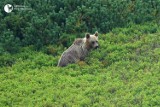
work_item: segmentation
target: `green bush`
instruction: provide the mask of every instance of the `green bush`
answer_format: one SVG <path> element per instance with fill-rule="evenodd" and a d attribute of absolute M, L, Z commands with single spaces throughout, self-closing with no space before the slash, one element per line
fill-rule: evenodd
<path fill-rule="evenodd" d="M 21 44 L 20 45 L 20 41 L 19 38 L 18 38 L 14 36 L 12 31 L 8 30 L 9 31 L 6 31 L 1 34 L 0 41 L 0 54 L 2 54 L 6 52 L 14 53 L 18 52 L 19 49 Z"/>
<path fill-rule="evenodd" d="M 58 60 L 63 51 L 65 50 L 63 46 L 51 45 L 43 47 L 41 51 L 34 51 L 37 49 L 33 46 L 31 46 L 20 48 L 19 53 L 13 54 L 2 54 L 0 58 L 0 91 L 1 95 L 0 102 L 0 106 L 4 107 L 7 106 L 16 106 L 20 107 L 25 106 L 91 106 L 95 107 L 100 106 L 160 106 L 159 99 L 160 99 L 159 92 L 160 94 L 159 86 L 160 44 L 159 45 L 160 37 L 159 33 L 160 29 L 156 24 L 150 24 L 148 23 L 144 25 L 131 25 L 127 28 L 118 28 L 114 29 L 107 34 L 100 34 L 99 38 L 100 48 L 96 50 L 91 51 L 84 61 L 80 62 L 76 64 L 71 64 L 65 67 L 57 67 Z M 148 29 L 152 27 L 156 28 L 156 32 L 149 31 L 147 33 L 145 29 Z"/>
<path fill-rule="evenodd" d="M 130 23 L 134 23 L 138 24 L 143 23 L 149 21 L 154 21 L 159 23 L 160 9 L 160 2 L 157 0 L 146 1 L 146 0 L 123 1 L 117 0 L 108 1 L 104 0 L 87 0 L 89 1 L 81 0 L 64 0 L 48 1 L 50 0 L 44 1 L 37 1 L 39 0 L 34 1 L 28 0 L 30 1 L 23 0 L 21 1 L 17 0 L 11 1 L 6 0 L 2 0 L 0 4 L 1 7 L 8 3 L 15 5 L 21 5 L 28 6 L 31 10 L 13 10 L 10 14 L 3 12 L 5 11 L 0 11 L 0 18 L 3 20 L 0 20 L 1 25 L 0 26 L 0 34 L 3 34 L 3 32 L 8 32 L 8 30 L 12 32 L 13 37 L 19 39 L 19 43 L 23 46 L 34 45 L 37 49 L 41 49 L 44 46 L 51 44 L 55 44 L 60 43 L 64 44 L 64 46 L 68 46 L 70 43 L 70 39 L 74 38 L 72 36 L 68 36 L 65 39 L 61 39 L 67 36 L 64 35 L 76 34 L 80 34 L 85 32 L 89 32 L 94 33 L 92 32 L 98 31 L 102 33 L 106 33 L 110 31 L 114 28 L 126 26 L 130 27 Z M 152 32 L 152 33 L 157 32 L 157 28 L 154 26 L 145 28 L 145 26 L 143 31 L 147 33 Z M 130 31 L 132 32 L 140 33 L 139 32 L 138 28 L 134 31 Z M 67 44 L 63 42 L 67 40 Z M 125 33 L 130 33 L 129 31 Z M 3 49 L 0 47 L 1 51 Z M 0 44 L 3 45 L 3 43 Z"/>

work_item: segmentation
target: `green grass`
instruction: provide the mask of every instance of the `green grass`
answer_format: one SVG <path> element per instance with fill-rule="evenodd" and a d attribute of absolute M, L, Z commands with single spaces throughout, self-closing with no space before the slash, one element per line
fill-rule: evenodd
<path fill-rule="evenodd" d="M 100 48 L 91 52 L 84 62 L 77 64 L 71 64 L 66 67 L 62 68 L 56 67 L 60 54 L 65 50 L 59 47 L 50 46 L 44 51 L 40 52 L 34 51 L 33 46 L 22 48 L 19 53 L 15 54 L 5 54 L 0 57 L 0 82 L 0 107 L 9 107 L 13 106 L 20 107 L 63 107 L 61 106 L 68 107 L 72 106 L 77 107 L 87 107 L 85 106 L 94 107 L 140 107 L 138 106 L 147 107 L 160 107 L 160 38 L 160 29 L 158 25 L 152 23 L 148 23 L 144 25 L 132 25 L 127 28 L 117 28 L 107 34 L 100 35 L 99 40 L 100 44 Z M 48 52 L 53 53 L 53 55 L 49 54 L 45 54 Z"/>

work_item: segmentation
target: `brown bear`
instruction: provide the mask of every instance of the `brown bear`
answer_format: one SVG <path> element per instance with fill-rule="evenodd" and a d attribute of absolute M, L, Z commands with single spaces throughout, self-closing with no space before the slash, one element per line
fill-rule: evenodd
<path fill-rule="evenodd" d="M 96 30 L 95 34 L 91 35 L 92 34 L 87 33 L 84 38 L 80 38 L 76 39 L 70 47 L 65 51 L 63 53 L 61 56 L 60 60 L 59 58 L 58 66 L 62 66 L 61 67 L 68 65 L 70 63 L 75 63 L 79 61 L 84 60 L 84 59 L 91 49 L 95 49 L 99 47 L 98 40 L 98 33 Z"/>

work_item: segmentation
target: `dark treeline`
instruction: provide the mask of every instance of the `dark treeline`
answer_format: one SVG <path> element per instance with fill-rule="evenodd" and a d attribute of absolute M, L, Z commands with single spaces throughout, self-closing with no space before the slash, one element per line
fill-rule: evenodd
<path fill-rule="evenodd" d="M 0 49 L 1 53 L 7 51 L 12 52 L 18 49 L 18 47 L 22 46 L 35 45 L 38 49 L 45 45 L 52 44 L 61 44 L 61 42 L 64 46 L 68 46 L 67 45 L 66 41 L 68 41 L 72 38 L 77 38 L 74 36 L 69 36 L 69 34 L 79 34 L 87 32 L 91 32 L 92 33 L 96 31 L 96 30 L 102 33 L 106 33 L 116 27 L 121 27 L 125 26 L 129 23 L 134 23 L 138 24 L 143 23 L 149 21 L 159 21 L 160 13 L 160 0 L 1 0 L 0 5 L 1 9 L 0 14 Z M 13 6 L 18 5 L 26 6 L 32 10 L 18 10 L 14 9 L 11 13 L 6 13 L 3 8 L 5 4 L 12 4 Z"/>

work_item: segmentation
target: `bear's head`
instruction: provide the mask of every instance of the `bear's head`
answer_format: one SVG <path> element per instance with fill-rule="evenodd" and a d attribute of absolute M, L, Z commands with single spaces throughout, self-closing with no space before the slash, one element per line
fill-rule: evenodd
<path fill-rule="evenodd" d="M 86 35 L 86 44 L 89 50 L 90 49 L 97 49 L 99 47 L 98 40 L 98 32 L 96 30 L 95 34 L 92 35 L 88 33 Z"/>

